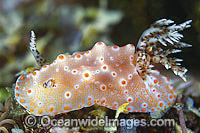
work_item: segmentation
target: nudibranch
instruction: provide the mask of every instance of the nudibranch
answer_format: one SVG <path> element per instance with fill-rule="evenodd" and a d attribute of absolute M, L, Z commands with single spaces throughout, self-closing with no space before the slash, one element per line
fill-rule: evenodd
<path fill-rule="evenodd" d="M 38 116 L 45 115 L 54 115 L 80 109 L 84 107 L 88 107 L 97 104 L 115 110 L 121 105 L 128 102 L 129 104 L 127 108 L 129 112 L 151 112 L 166 108 L 174 104 L 176 98 L 176 94 L 175 90 L 167 77 L 161 75 L 159 71 L 153 69 L 155 63 L 160 63 L 166 67 L 166 69 L 171 69 L 175 74 L 180 76 L 185 82 L 186 80 L 185 72 L 187 72 L 186 68 L 180 66 L 181 59 L 166 57 L 170 54 L 180 52 L 182 51 L 177 48 L 192 46 L 190 45 L 179 41 L 184 36 L 178 32 L 190 27 L 191 20 L 185 22 L 176 26 L 172 20 L 160 19 L 153 24 L 144 32 L 139 40 L 136 48 L 131 44 L 121 47 L 116 45 L 112 46 L 108 46 L 102 42 L 97 42 L 92 49 L 85 52 L 77 52 L 71 55 L 60 54 L 51 64 L 43 64 L 44 60 L 36 48 L 35 35 L 33 31 L 31 33 L 31 38 L 30 47 L 32 52 L 41 68 L 33 71 L 34 72 L 26 72 L 19 77 L 16 82 L 15 93 L 16 100 L 27 110 L 33 114 Z M 168 45 L 177 49 L 169 49 Z"/>

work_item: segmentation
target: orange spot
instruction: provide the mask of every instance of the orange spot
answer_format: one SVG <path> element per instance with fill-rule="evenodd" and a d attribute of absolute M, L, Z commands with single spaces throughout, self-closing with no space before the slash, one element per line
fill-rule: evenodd
<path fill-rule="evenodd" d="M 151 108 L 151 111 L 155 111 L 154 107 L 152 110 Z"/>
<path fill-rule="evenodd" d="M 125 85 L 126 83 L 126 81 L 124 79 L 121 83 L 123 84 L 121 85 Z"/>
<path fill-rule="evenodd" d="M 47 68 L 47 65 L 44 65 L 43 68 Z"/>
<path fill-rule="evenodd" d="M 42 114 L 43 112 L 40 108 L 38 111 L 39 114 Z"/>
<path fill-rule="evenodd" d="M 117 106 L 117 103 L 115 103 L 114 106 Z"/>
<path fill-rule="evenodd" d="M 31 93 L 31 90 L 28 90 L 28 93 Z"/>
<path fill-rule="evenodd" d="M 79 58 L 82 56 L 80 55 L 75 56 L 78 58 Z"/>
<path fill-rule="evenodd" d="M 172 103 L 168 103 L 168 106 L 172 105 L 170 104 Z"/>
<path fill-rule="evenodd" d="M 64 108 L 64 110 L 69 110 L 70 108 L 69 104 L 68 106 L 67 104 Z"/>
<path fill-rule="evenodd" d="M 105 58 L 100 58 L 101 61 L 105 60 L 103 59 Z"/>
<path fill-rule="evenodd" d="M 159 106 L 162 107 L 163 107 L 163 103 L 160 103 Z"/>
<path fill-rule="evenodd" d="M 54 108 L 52 107 L 48 110 L 51 112 L 53 112 Z"/>
<path fill-rule="evenodd" d="M 144 107 L 146 107 L 146 104 L 143 104 Z"/>
<path fill-rule="evenodd" d="M 78 105 L 78 108 L 81 108 L 81 105 Z"/>
<path fill-rule="evenodd" d="M 19 90 L 19 88 L 17 87 L 14 89 Z"/>
<path fill-rule="evenodd" d="M 134 45 L 132 44 L 129 45 L 132 47 L 134 47 Z"/>
<path fill-rule="evenodd" d="M 64 60 L 64 56 L 63 55 L 59 55 L 59 57 L 58 58 L 62 60 L 63 58 Z"/>
<path fill-rule="evenodd" d="M 105 90 L 107 88 L 104 86 L 102 86 L 102 90 Z"/>
<path fill-rule="evenodd" d="M 51 116 L 51 114 L 48 114 L 48 116 Z"/>
<path fill-rule="evenodd" d="M 166 106 L 163 107 L 166 108 Z"/>
<path fill-rule="evenodd" d="M 174 97 L 171 95 L 168 97 L 171 99 Z"/>
<path fill-rule="evenodd" d="M 169 81 L 169 78 L 167 76 L 166 80 Z"/>
<path fill-rule="evenodd" d="M 56 114 L 58 114 L 58 112 L 53 113 Z"/>
<path fill-rule="evenodd" d="M 136 112 L 136 110 L 133 110 L 133 112 Z"/>
<path fill-rule="evenodd" d="M 27 106 L 24 107 L 27 108 Z"/>
<path fill-rule="evenodd" d="M 132 108 L 128 107 L 128 111 L 132 110 L 130 109 Z"/>
<path fill-rule="evenodd" d="M 88 97 L 88 101 L 91 101 L 91 97 Z"/>
<path fill-rule="evenodd" d="M 171 87 L 174 87 L 172 86 L 174 85 L 170 84 Z"/>
<path fill-rule="evenodd" d="M 86 54 L 89 54 L 89 51 L 86 51 Z"/>
<path fill-rule="evenodd" d="M 97 103 L 99 103 L 99 100 L 97 100 Z"/>
<path fill-rule="evenodd" d="M 133 100 L 130 98 L 129 97 L 128 102 L 131 102 Z"/>
<path fill-rule="evenodd" d="M 113 48 L 116 49 L 119 47 L 115 45 L 114 44 Z"/>
<path fill-rule="evenodd" d="M 20 85 L 18 81 L 17 83 L 18 87 Z"/>
<path fill-rule="evenodd" d="M 89 73 L 85 73 L 84 75 L 85 77 L 89 77 Z"/>
<path fill-rule="evenodd" d="M 22 75 L 20 79 L 22 80 L 25 79 L 24 75 Z"/>
<path fill-rule="evenodd" d="M 31 72 L 27 72 L 27 75 L 31 74 L 29 73 Z"/>
<path fill-rule="evenodd" d="M 88 102 L 88 106 L 91 106 L 91 102 Z"/>
<path fill-rule="evenodd" d="M 103 66 L 103 69 L 106 70 L 108 68 L 105 66 Z"/>
<path fill-rule="evenodd" d="M 116 106 L 113 106 L 112 109 L 116 109 Z"/>
<path fill-rule="evenodd" d="M 105 102 L 105 100 L 102 100 L 101 103 L 102 106 Z"/>
<path fill-rule="evenodd" d="M 160 94 L 158 94 L 157 97 L 160 98 Z"/>
<path fill-rule="evenodd" d="M 142 108 L 141 111 L 144 112 L 147 110 L 144 108 Z"/>
<path fill-rule="evenodd" d="M 17 98 L 19 95 L 19 93 L 16 93 Z"/>
<path fill-rule="evenodd" d="M 31 108 L 30 111 L 31 112 L 35 111 Z"/>
<path fill-rule="evenodd" d="M 157 110 L 160 110 L 160 108 L 157 108 Z"/>
<path fill-rule="evenodd" d="M 68 93 L 66 93 L 66 97 L 69 97 L 71 95 Z"/>
<path fill-rule="evenodd" d="M 24 99 L 20 99 L 21 104 L 22 103 L 25 103 L 25 100 Z"/>
<path fill-rule="evenodd" d="M 174 95 L 174 98 L 176 98 L 176 95 Z"/>
<path fill-rule="evenodd" d="M 100 45 L 103 43 L 101 42 L 96 43 L 99 45 Z"/>
<path fill-rule="evenodd" d="M 154 79 L 154 83 L 156 84 L 158 82 L 157 79 Z"/>
<path fill-rule="evenodd" d="M 36 76 L 37 73 L 35 72 L 33 72 L 33 76 Z"/>
<path fill-rule="evenodd" d="M 173 88 L 173 91 L 175 91 L 175 88 Z"/>
<path fill-rule="evenodd" d="M 131 57 L 132 61 L 134 58 L 135 57 Z"/>
<path fill-rule="evenodd" d="M 94 103 L 96 103 L 96 100 L 94 100 Z"/>
<path fill-rule="evenodd" d="M 107 103 L 105 106 L 108 107 Z"/>

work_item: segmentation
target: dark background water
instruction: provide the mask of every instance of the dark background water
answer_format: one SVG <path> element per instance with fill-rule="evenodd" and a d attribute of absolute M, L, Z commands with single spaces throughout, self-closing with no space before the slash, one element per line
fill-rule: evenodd
<path fill-rule="evenodd" d="M 10 86 L 15 82 L 16 78 L 15 74 L 28 67 L 37 66 L 35 61 L 28 48 L 30 34 L 30 30 L 34 30 L 37 37 L 37 45 L 39 50 L 49 62 L 53 61 L 59 53 L 64 53 L 68 52 L 71 54 L 76 51 L 83 51 L 91 48 L 98 41 L 102 41 L 109 45 L 115 44 L 121 46 L 130 43 L 136 44 L 143 31 L 147 29 L 153 22 L 161 18 L 172 19 L 178 24 L 191 19 L 193 20 L 191 28 L 184 30 L 184 37 L 182 41 L 193 45 L 193 48 L 185 48 L 182 53 L 176 54 L 176 56 L 185 60 L 181 63 L 189 69 L 189 74 L 193 76 L 199 77 L 200 60 L 200 1 L 196 0 L 185 1 L 177 0 L 55 0 L 57 1 L 49 0 L 0 0 L 0 87 Z"/>

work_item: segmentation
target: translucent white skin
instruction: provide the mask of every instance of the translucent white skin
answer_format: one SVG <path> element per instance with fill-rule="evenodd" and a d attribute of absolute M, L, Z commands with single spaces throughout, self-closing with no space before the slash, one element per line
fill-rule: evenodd
<path fill-rule="evenodd" d="M 106 46 L 103 42 L 99 42 L 89 51 L 83 52 L 78 52 L 67 56 L 60 54 L 52 64 L 43 66 L 40 70 L 37 70 L 32 73 L 27 73 L 19 77 L 16 83 L 15 94 L 17 101 L 34 115 L 53 115 L 83 108 L 91 106 L 96 103 L 103 106 L 116 110 L 118 106 L 128 102 L 130 103 L 127 108 L 129 112 L 150 112 L 165 108 L 171 105 L 175 102 L 176 95 L 175 91 L 167 78 L 163 76 L 158 72 L 153 73 L 150 75 L 151 81 L 144 81 L 139 75 L 133 62 L 135 58 L 135 48 L 131 43 L 123 47 L 113 46 Z"/>

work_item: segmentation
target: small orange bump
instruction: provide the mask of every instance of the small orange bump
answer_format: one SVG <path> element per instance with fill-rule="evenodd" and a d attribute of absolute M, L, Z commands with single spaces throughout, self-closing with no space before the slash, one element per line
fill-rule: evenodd
<path fill-rule="evenodd" d="M 173 88 L 173 91 L 175 91 L 175 88 Z"/>
<path fill-rule="evenodd" d="M 151 108 L 151 111 L 155 111 L 154 107 L 152 110 Z"/>
<path fill-rule="evenodd" d="M 27 108 L 27 106 L 24 107 Z"/>
<path fill-rule="evenodd" d="M 168 103 L 168 106 L 171 106 L 171 103 Z"/>
<path fill-rule="evenodd" d="M 142 108 L 141 111 L 144 112 L 147 110 L 144 108 Z"/>
<path fill-rule="evenodd" d="M 88 102 L 88 106 L 91 106 L 91 102 Z"/>
<path fill-rule="evenodd" d="M 154 83 L 156 84 L 158 82 L 157 79 L 154 79 Z"/>
<path fill-rule="evenodd" d="M 20 85 L 18 81 L 17 83 L 18 87 Z"/>
<path fill-rule="evenodd" d="M 99 103 L 99 100 L 97 100 L 97 103 Z"/>
<path fill-rule="evenodd" d="M 128 107 L 128 111 L 132 110 L 130 109 L 132 108 Z"/>
<path fill-rule="evenodd" d="M 20 99 L 21 104 L 22 103 L 25 103 L 25 100 L 24 99 Z"/>
<path fill-rule="evenodd" d="M 16 93 L 17 98 L 19 95 L 19 93 Z"/>
<path fill-rule="evenodd" d="M 113 106 L 112 109 L 116 109 L 116 106 Z"/>
<path fill-rule="evenodd" d="M 136 112 L 136 110 L 131 111 L 134 112 Z"/>
<path fill-rule="evenodd" d="M 88 101 L 91 101 L 91 97 L 88 97 Z"/>
<path fill-rule="evenodd" d="M 48 114 L 48 116 L 51 116 L 51 114 Z"/>
<path fill-rule="evenodd" d="M 105 100 L 102 100 L 101 103 L 102 106 L 105 102 Z"/>
<path fill-rule="evenodd" d="M 176 95 L 174 95 L 174 98 L 176 98 Z"/>
<path fill-rule="evenodd" d="M 28 90 L 28 93 L 31 93 L 31 90 Z"/>
<path fill-rule="evenodd" d="M 47 68 L 47 65 L 44 65 L 43 68 Z"/>
<path fill-rule="evenodd" d="M 59 57 L 58 58 L 62 60 L 63 58 L 64 60 L 64 56 L 63 55 L 59 55 Z"/>
<path fill-rule="evenodd" d="M 86 51 L 86 54 L 89 54 L 89 51 Z"/>
<path fill-rule="evenodd" d="M 35 111 L 31 108 L 30 111 L 31 112 Z"/>
<path fill-rule="evenodd" d="M 125 85 L 126 83 L 126 81 L 124 79 L 121 83 L 123 84 L 121 85 Z"/>
<path fill-rule="evenodd" d="M 114 44 L 113 48 L 116 49 L 119 47 L 115 45 Z"/>
<path fill-rule="evenodd" d="M 29 73 L 31 72 L 27 72 L 27 75 L 31 74 Z"/>
<path fill-rule="evenodd" d="M 22 75 L 20 79 L 21 80 L 25 79 L 24 75 Z"/>
<path fill-rule="evenodd" d="M 117 103 L 114 103 L 114 106 L 117 106 Z"/>
<path fill-rule="evenodd" d="M 78 58 L 79 58 L 82 56 L 80 55 L 75 56 Z"/>
<path fill-rule="evenodd" d="M 107 103 L 105 106 L 108 107 Z"/>
<path fill-rule="evenodd" d="M 81 105 L 78 105 L 78 108 L 81 108 Z"/>
<path fill-rule="evenodd" d="M 69 110 L 70 108 L 69 104 L 68 106 L 67 104 L 64 108 L 64 110 Z"/>
<path fill-rule="evenodd" d="M 99 42 L 96 44 L 101 45 L 102 45 L 102 42 Z"/>
<path fill-rule="evenodd" d="M 107 68 L 107 66 L 103 66 L 103 69 L 106 70 Z"/>
<path fill-rule="evenodd" d="M 166 80 L 169 81 L 169 78 L 167 76 Z"/>
<path fill-rule="evenodd" d="M 89 73 L 85 73 L 84 75 L 86 78 L 89 77 Z"/>
<path fill-rule="evenodd" d="M 56 114 L 58 114 L 58 112 L 53 113 Z"/>
<path fill-rule="evenodd" d="M 132 47 L 134 47 L 134 45 L 132 44 L 129 45 Z"/>
<path fill-rule="evenodd" d="M 54 108 L 52 107 L 50 107 L 49 111 L 52 112 L 53 112 Z"/>
<path fill-rule="evenodd" d="M 157 108 L 157 110 L 160 110 L 160 108 Z"/>
<path fill-rule="evenodd" d="M 160 103 L 159 106 L 162 107 L 163 107 L 163 103 Z"/>
<path fill-rule="evenodd" d="M 19 90 L 19 88 L 17 87 L 14 89 Z"/>
<path fill-rule="evenodd" d="M 38 111 L 39 114 L 42 114 L 43 112 L 40 108 Z"/>
<path fill-rule="evenodd" d="M 168 97 L 171 99 L 174 97 L 171 95 Z"/>
<path fill-rule="evenodd" d="M 34 75 L 32 76 L 36 76 L 37 73 L 35 72 L 31 73 Z"/>

